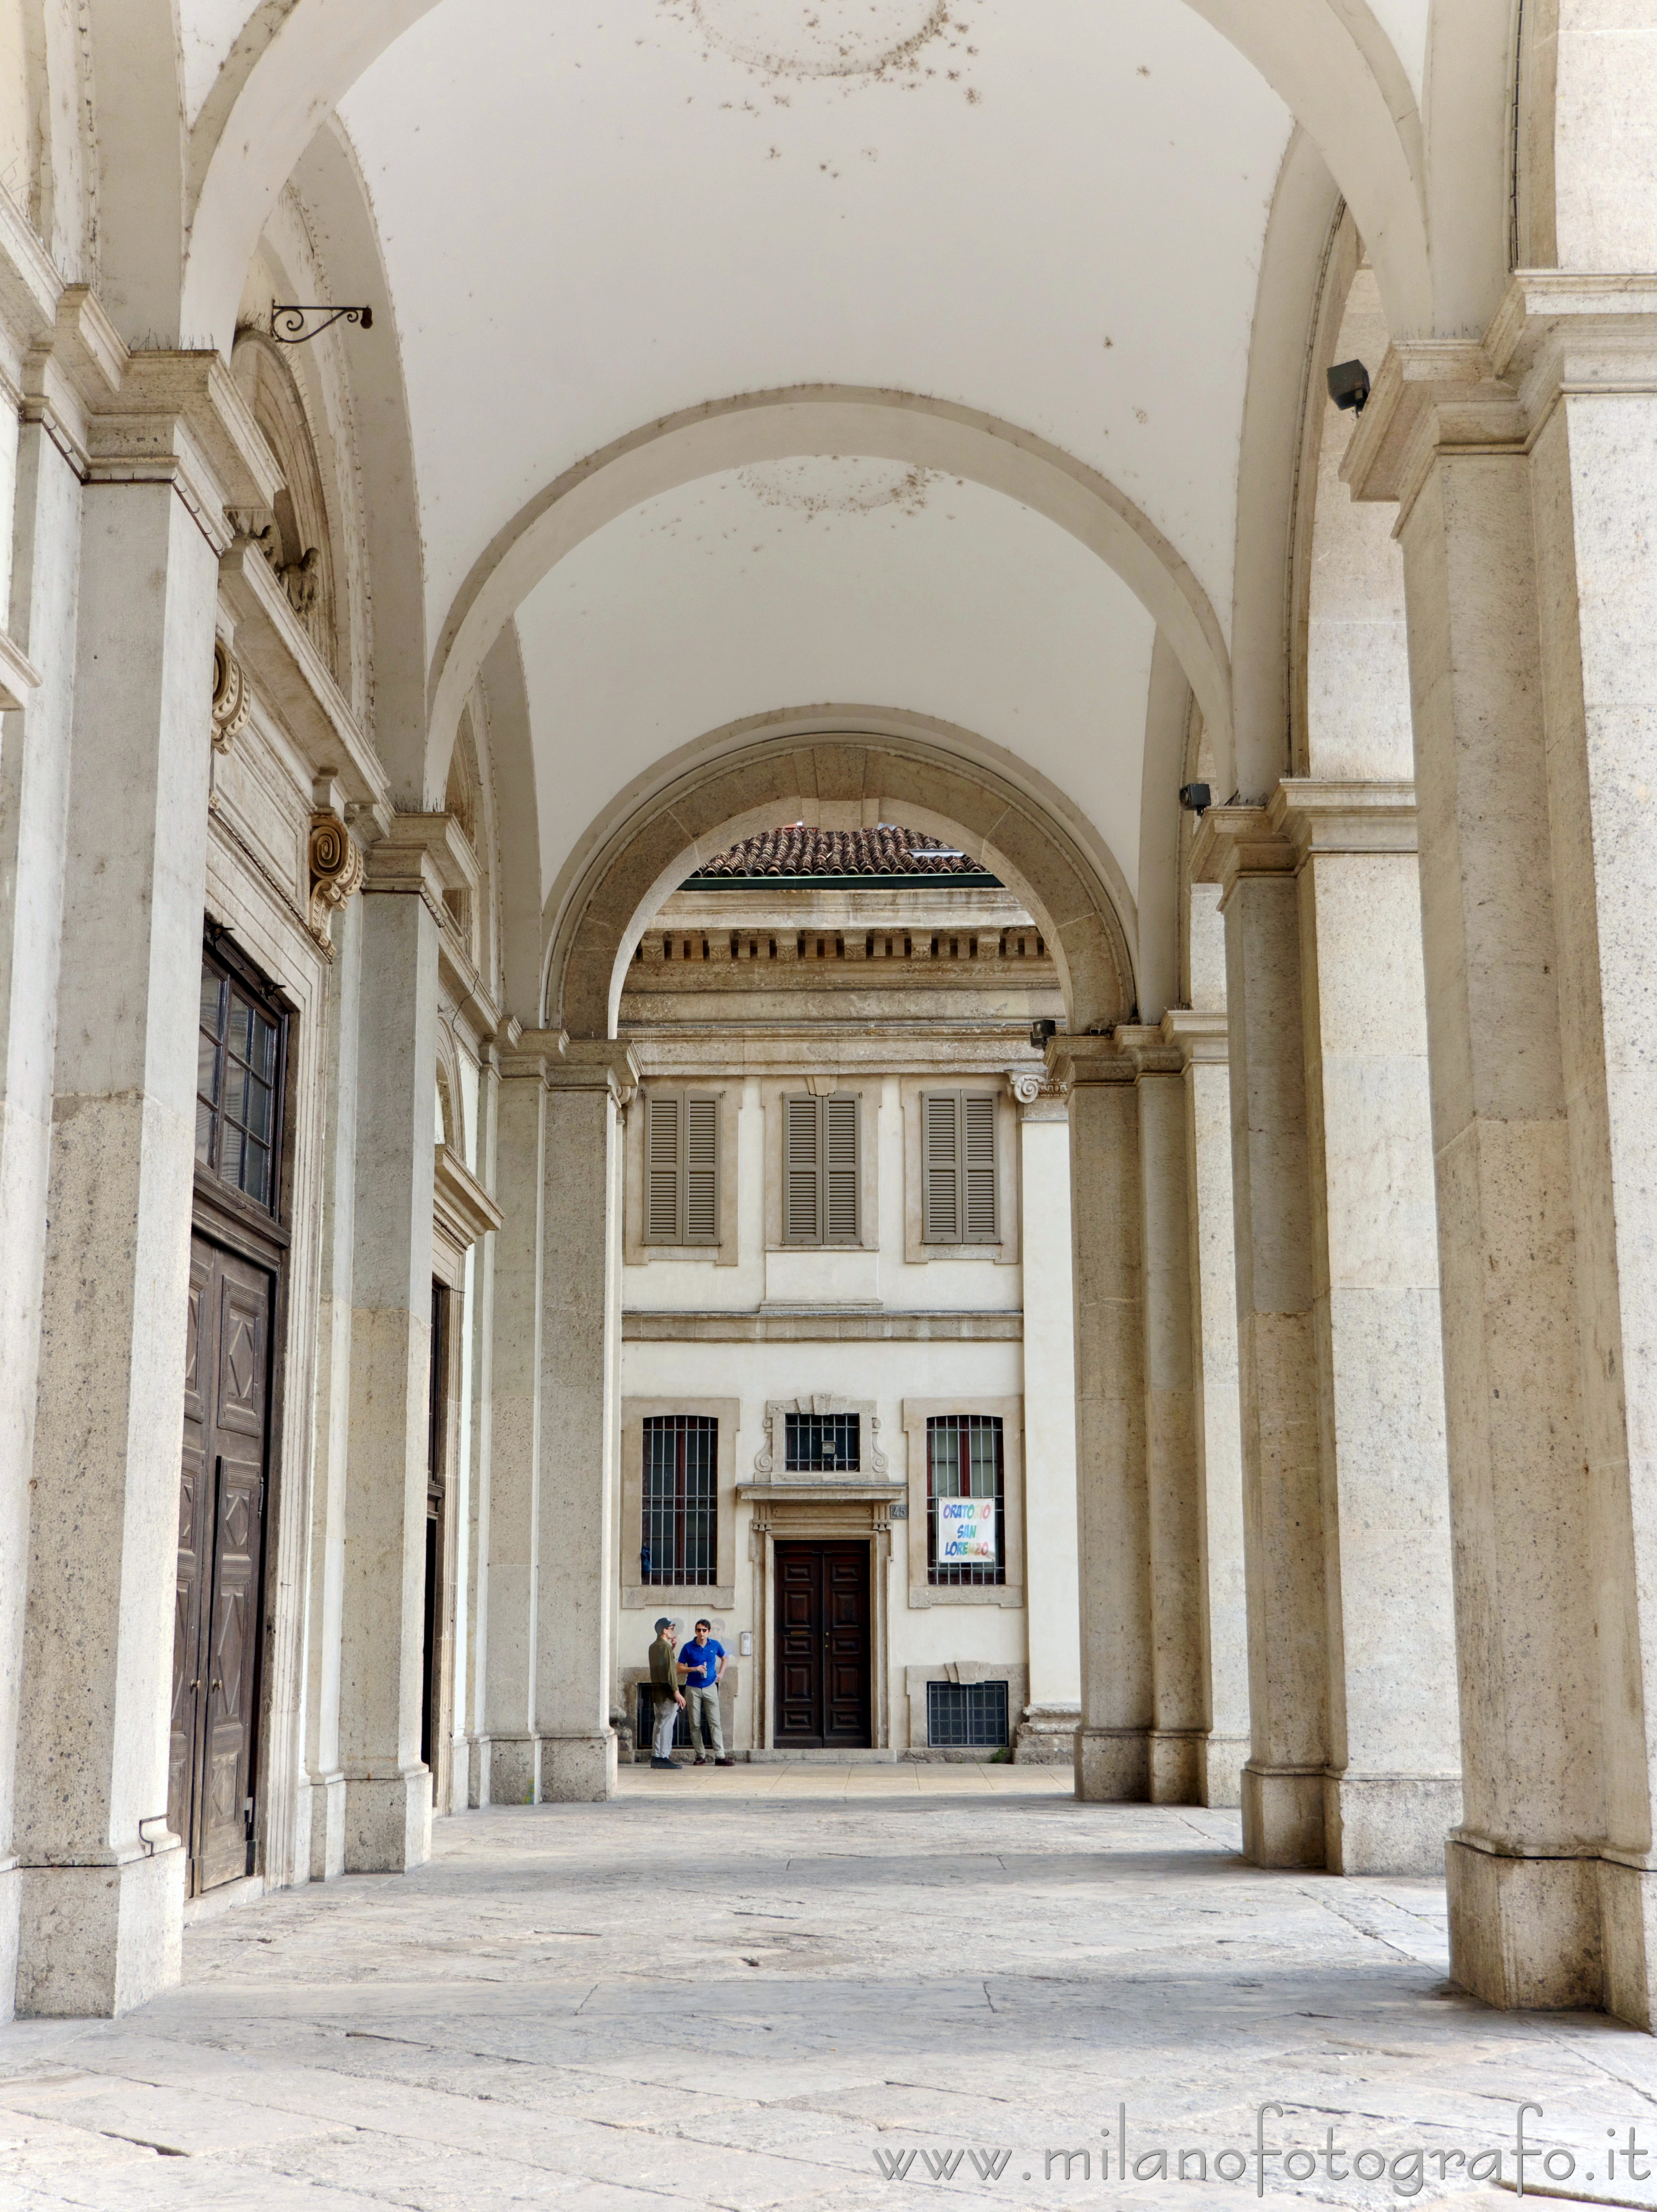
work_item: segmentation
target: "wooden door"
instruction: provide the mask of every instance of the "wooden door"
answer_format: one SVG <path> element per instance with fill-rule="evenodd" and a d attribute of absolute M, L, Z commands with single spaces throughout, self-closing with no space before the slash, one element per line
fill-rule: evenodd
<path fill-rule="evenodd" d="M 169 1824 L 186 1840 L 192 1894 L 249 1872 L 253 1833 L 259 1641 L 269 1413 L 269 1345 L 272 1285 L 270 1273 L 198 1237 L 192 1247 L 184 1442 L 180 1489 L 168 1803 Z"/>
<path fill-rule="evenodd" d="M 870 1741 L 869 1559 L 868 1544 L 780 1541 L 776 1544 L 776 1722 L 773 1739 L 777 1747 L 867 1747 Z"/>

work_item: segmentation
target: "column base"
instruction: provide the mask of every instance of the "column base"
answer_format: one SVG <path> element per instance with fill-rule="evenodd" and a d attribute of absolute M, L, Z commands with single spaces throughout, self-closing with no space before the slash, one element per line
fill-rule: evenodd
<path fill-rule="evenodd" d="M 1148 1802 L 1150 1771 L 1148 1730 L 1142 1729 L 1115 1730 L 1081 1727 L 1076 1731 L 1075 1748 L 1075 1796 L 1082 1801 L 1095 1802 Z"/>
<path fill-rule="evenodd" d="M 600 1734 L 539 1738 L 539 1802 L 602 1802 L 614 1796 L 617 1784 L 618 1744 L 614 1732 L 607 1728 Z"/>
<path fill-rule="evenodd" d="M 0 2023 L 10 2020 L 14 2016 L 18 1962 L 19 1931 L 22 1888 L 21 1870 L 15 1860 L 8 1860 L 0 1869 Z"/>
<path fill-rule="evenodd" d="M 432 1811 L 430 1772 L 424 1765 L 387 1776 L 347 1776 L 344 1827 L 344 1870 L 347 1873 L 402 1872 L 425 1863 L 429 1856 Z"/>
<path fill-rule="evenodd" d="M 1443 1867 L 1446 1842 L 1463 1815 L 1460 1776 L 1365 1776 L 1347 1771 L 1325 1778 L 1325 1863 L 1331 1873 L 1343 1875 L 1438 1875 Z"/>
<path fill-rule="evenodd" d="M 1228 1736 L 1211 1732 L 1200 1738 L 1199 1761 L 1200 1803 L 1209 1808 L 1235 1808 L 1241 1804 L 1242 1770 L 1251 1752 L 1250 1738 L 1244 1735 Z"/>
<path fill-rule="evenodd" d="M 1014 1735 L 1012 1754 L 1014 1764 L 1068 1765 L 1075 1762 L 1076 1734 L 1081 1719 L 1080 1705 L 1033 1705 L 1026 1706 Z"/>
<path fill-rule="evenodd" d="M 1195 1805 L 1200 1802 L 1201 1732 L 1197 1731 L 1154 1730 L 1148 1738 L 1150 1802 L 1166 1805 Z"/>
<path fill-rule="evenodd" d="M 1650 2033 L 1657 2024 L 1657 1870 L 1606 1857 L 1599 1862 L 1603 1973 L 1602 2002 L 1606 2011 Z"/>
<path fill-rule="evenodd" d="M 181 1980 L 185 1855 L 180 1839 L 171 1836 L 164 1847 L 120 1864 L 20 1867 L 17 1923 L 16 2012 L 26 2017 L 114 2017 L 146 2003 Z"/>
<path fill-rule="evenodd" d="M 1325 1847 L 1323 1768 L 1265 1767 L 1250 1760 L 1242 1767 L 1241 1799 L 1244 1857 L 1262 1867 L 1323 1867 Z"/>
<path fill-rule="evenodd" d="M 1605 1993 L 1599 1881 L 1602 1863 L 1593 1856 L 1524 1856 L 1498 1852 L 1465 1832 L 1450 1837 L 1446 1855 L 1453 1979 L 1489 2004 L 1504 2009 L 1599 2008 Z"/>
<path fill-rule="evenodd" d="M 309 1875 L 313 1881 L 332 1881 L 345 1871 L 345 1849 L 346 1778 L 342 1772 L 312 1780 L 311 1786 Z"/>
<path fill-rule="evenodd" d="M 538 1743 L 533 1735 L 490 1736 L 483 1746 L 484 1790 L 480 1802 L 491 1805 L 528 1805 L 537 1802 Z"/>

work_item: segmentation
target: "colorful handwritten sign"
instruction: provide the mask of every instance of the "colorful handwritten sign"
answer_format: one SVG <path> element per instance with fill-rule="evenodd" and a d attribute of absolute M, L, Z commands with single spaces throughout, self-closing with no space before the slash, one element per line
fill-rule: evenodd
<path fill-rule="evenodd" d="M 966 1498 L 940 1498 L 935 1501 L 935 1558 L 939 1565 L 997 1565 L 995 1499 L 970 1497 Z"/>

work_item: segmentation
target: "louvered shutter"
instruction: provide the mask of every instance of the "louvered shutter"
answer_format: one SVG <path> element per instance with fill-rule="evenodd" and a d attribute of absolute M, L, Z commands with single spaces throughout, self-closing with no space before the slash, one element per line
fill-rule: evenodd
<path fill-rule="evenodd" d="M 947 1092 L 923 1094 L 923 1242 L 952 1243 L 960 1239 L 960 1219 L 958 1094 Z"/>
<path fill-rule="evenodd" d="M 646 1243 L 674 1244 L 679 1238 L 680 1102 L 677 1097 L 650 1095 L 647 1099 L 646 1160 Z"/>
<path fill-rule="evenodd" d="M 807 1095 L 793 1095 L 784 1098 L 784 1145 L 783 1237 L 784 1243 L 816 1243 L 820 1240 L 819 1149 L 819 1101 Z"/>
<path fill-rule="evenodd" d="M 855 1093 L 836 1094 L 824 1101 L 824 1157 L 825 1164 L 823 1241 L 828 1244 L 856 1244 L 858 1241 L 858 1099 Z"/>
<path fill-rule="evenodd" d="M 996 1214 L 995 1133 L 996 1103 L 993 1096 L 964 1095 L 960 1103 L 965 1166 L 964 1235 L 966 1241 L 988 1243 L 996 1241 Z"/>
<path fill-rule="evenodd" d="M 685 1101 L 684 1239 L 688 1244 L 718 1243 L 719 1223 L 718 1166 L 719 1101 L 715 1097 L 691 1096 Z"/>

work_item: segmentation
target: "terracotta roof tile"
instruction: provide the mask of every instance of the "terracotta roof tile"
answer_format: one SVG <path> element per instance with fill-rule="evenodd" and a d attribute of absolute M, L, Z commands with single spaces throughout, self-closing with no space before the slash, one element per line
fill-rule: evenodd
<path fill-rule="evenodd" d="M 768 831 L 743 842 L 710 860 L 688 879 L 690 885 L 730 878 L 847 876 L 856 878 L 922 875 L 981 877 L 985 872 L 981 864 L 929 835 L 899 826 L 884 824 L 870 830 L 831 830 L 795 825 Z"/>

